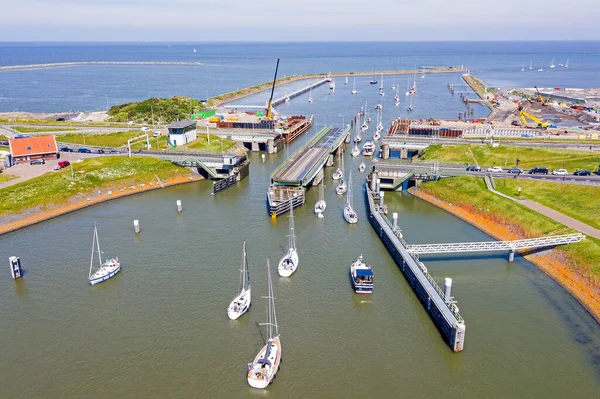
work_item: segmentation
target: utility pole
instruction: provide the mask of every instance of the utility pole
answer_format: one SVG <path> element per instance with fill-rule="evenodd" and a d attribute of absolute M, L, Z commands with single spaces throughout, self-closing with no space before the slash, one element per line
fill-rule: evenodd
<path fill-rule="evenodd" d="M 207 144 L 210 145 L 210 140 L 209 125 L 207 120 L 206 126 L 207 140 Z"/>

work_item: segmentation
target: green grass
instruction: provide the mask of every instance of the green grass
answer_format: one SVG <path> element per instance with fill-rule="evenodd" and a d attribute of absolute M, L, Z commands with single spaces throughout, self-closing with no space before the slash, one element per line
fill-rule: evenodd
<path fill-rule="evenodd" d="M 115 148 L 121 147 L 127 144 L 128 139 L 142 135 L 143 133 L 139 131 L 127 131 L 125 132 L 119 132 L 103 134 L 91 134 L 87 133 L 85 134 L 77 133 L 61 135 L 56 137 L 56 140 L 60 142 L 85 145 Z"/>
<path fill-rule="evenodd" d="M 144 121 L 148 122 L 152 121 L 153 116 L 156 121 L 169 122 L 190 118 L 190 114 L 205 109 L 205 106 L 197 99 L 181 96 L 177 96 L 170 98 L 152 98 L 142 101 L 112 106 L 108 113 L 112 121 Z"/>
<path fill-rule="evenodd" d="M 0 184 L 7 182 L 14 179 L 18 178 L 19 177 L 9 174 L 2 172 L 4 173 L 0 173 Z"/>
<path fill-rule="evenodd" d="M 10 147 L 8 146 L 0 146 L 0 149 L 8 151 L 10 151 Z"/>
<path fill-rule="evenodd" d="M 64 131 L 75 131 L 76 129 L 77 128 L 66 127 L 62 128 L 58 127 L 54 128 L 42 128 L 32 127 L 16 126 L 12 128 L 18 132 L 25 133 L 45 132 Z"/>
<path fill-rule="evenodd" d="M 197 150 L 202 152 L 206 152 L 219 153 L 222 151 L 227 152 L 230 148 L 234 146 L 236 142 L 232 140 L 226 139 L 211 135 L 210 138 L 210 144 L 207 143 L 207 134 L 199 134 L 197 139 L 190 143 L 184 146 L 185 148 Z"/>
<path fill-rule="evenodd" d="M 0 135 L 0 140 L 8 140 L 8 137 L 3 135 Z"/>
<path fill-rule="evenodd" d="M 439 160 L 445 162 L 472 163 L 472 158 L 468 162 L 468 152 L 470 148 L 480 166 L 485 167 L 494 165 L 504 167 L 516 166 L 516 159 L 520 160 L 518 166 L 526 170 L 537 166 L 550 168 L 550 170 L 564 168 L 571 172 L 581 169 L 597 170 L 600 163 L 600 155 L 592 152 L 546 148 L 539 148 L 508 146 L 493 147 L 486 145 L 471 145 L 446 146 L 440 147 L 439 145 L 431 146 L 420 155 L 420 159 L 427 160 Z"/>
<path fill-rule="evenodd" d="M 72 163 L 75 175 L 72 179 L 70 168 L 66 168 L 56 172 L 46 174 L 12 186 L 0 189 L 0 214 L 17 213 L 33 207 L 40 206 L 44 208 L 49 205 L 66 203 L 71 197 L 80 193 L 89 193 L 94 189 L 99 189 L 105 187 L 122 187 L 137 183 L 148 183 L 156 180 L 155 173 L 162 179 L 168 179 L 189 175 L 189 169 L 176 166 L 169 162 L 150 157 L 100 157 Z"/>
<path fill-rule="evenodd" d="M 422 183 L 421 189 L 447 202 L 488 215 L 488 219 L 501 223 L 513 226 L 522 232 L 528 237 L 536 237 L 560 230 L 564 233 L 574 232 L 561 224 L 540 214 L 522 206 L 515 202 L 492 193 L 486 189 L 483 179 L 470 176 L 463 176 L 459 177 L 448 178 L 435 182 Z M 600 283 L 600 241 L 589 237 L 585 241 L 560 247 L 567 255 L 574 268 L 580 271 L 597 283 Z M 591 202 L 597 201 L 598 196 L 586 198 Z"/>
<path fill-rule="evenodd" d="M 508 179 L 495 179 L 496 189 L 508 195 L 515 195 L 518 191 L 518 187 L 522 187 L 521 195 L 556 210 L 596 228 L 600 229 L 600 187 L 585 186 L 570 184 L 569 185 L 557 182 L 549 182 Z"/>
<path fill-rule="evenodd" d="M 116 127 L 127 126 L 123 123 L 115 122 L 95 122 L 81 121 L 83 122 L 75 121 L 56 121 L 53 119 L 49 120 L 39 119 L 32 119 L 10 118 L 0 118 L 0 123 L 9 124 L 22 124 L 45 125 L 51 125 L 71 127 L 72 126 L 84 126 L 88 127 L 92 126 L 101 127 L 109 127 L 111 126 Z"/>

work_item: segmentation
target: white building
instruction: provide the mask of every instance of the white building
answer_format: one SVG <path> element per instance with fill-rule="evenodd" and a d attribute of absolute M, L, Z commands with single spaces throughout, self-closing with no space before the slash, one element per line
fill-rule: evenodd
<path fill-rule="evenodd" d="M 180 121 L 176 122 L 167 126 L 169 134 L 168 135 L 168 143 L 175 147 L 184 145 L 197 139 L 196 121 L 191 120 L 187 119 Z"/>

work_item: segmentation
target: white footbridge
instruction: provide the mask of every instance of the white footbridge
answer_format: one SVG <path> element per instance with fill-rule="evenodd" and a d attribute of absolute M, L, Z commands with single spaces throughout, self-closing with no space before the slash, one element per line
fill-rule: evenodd
<path fill-rule="evenodd" d="M 520 250 L 555 246 L 579 242 L 585 239 L 585 235 L 580 233 L 552 236 L 510 241 L 471 242 L 465 243 L 451 243 L 431 244 L 409 245 L 406 248 L 409 253 L 416 254 L 458 253 L 493 251 L 509 251 L 509 260 L 513 260 L 515 251 Z"/>

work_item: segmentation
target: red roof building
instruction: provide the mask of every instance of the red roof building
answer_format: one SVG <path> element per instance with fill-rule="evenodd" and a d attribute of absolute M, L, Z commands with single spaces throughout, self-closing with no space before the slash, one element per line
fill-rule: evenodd
<path fill-rule="evenodd" d="M 55 159 L 59 158 L 59 154 L 54 136 L 51 135 L 47 136 L 41 136 L 25 138 L 13 139 L 9 140 L 9 148 L 14 162 L 23 161 L 27 161 L 42 158 L 53 158 Z"/>

